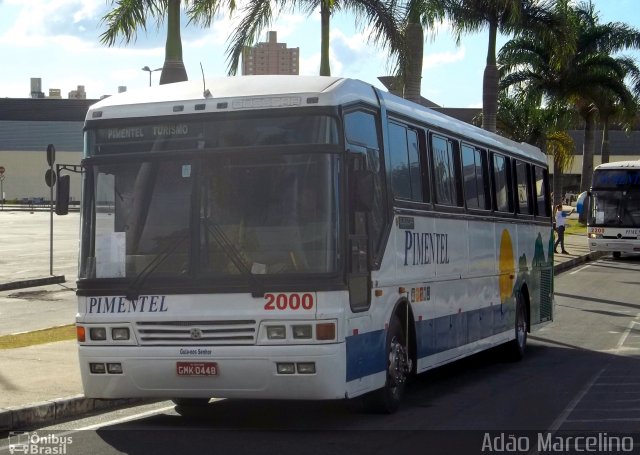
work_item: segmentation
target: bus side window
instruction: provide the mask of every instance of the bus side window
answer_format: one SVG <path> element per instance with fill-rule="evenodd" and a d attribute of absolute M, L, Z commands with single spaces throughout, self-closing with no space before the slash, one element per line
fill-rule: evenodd
<path fill-rule="evenodd" d="M 512 213 L 511 194 L 509 181 L 508 164 L 508 158 L 497 153 L 493 153 L 492 156 L 492 168 L 494 203 L 494 210 L 501 212 Z"/>
<path fill-rule="evenodd" d="M 457 156 L 457 151 L 452 141 L 447 138 L 433 134 L 431 140 L 433 178 L 435 191 L 435 203 L 450 206 L 461 206 L 462 203 L 457 184 L 459 177 L 457 169 L 459 168 Z"/>
<path fill-rule="evenodd" d="M 463 182 L 466 206 L 473 209 L 486 209 L 488 199 L 486 196 L 487 187 L 485 182 L 487 181 L 485 167 L 483 163 L 483 151 L 472 146 L 463 144 L 461 148 L 462 152 Z"/>
<path fill-rule="evenodd" d="M 389 127 L 390 168 L 392 189 L 395 197 L 401 199 L 405 199 L 420 202 L 424 202 L 423 179 L 423 173 L 420 159 L 418 135 L 416 131 L 405 126 L 390 122 Z"/>
<path fill-rule="evenodd" d="M 548 175 L 546 170 L 537 166 L 534 166 L 536 201 L 536 215 L 543 217 L 549 217 L 551 213 L 550 208 L 548 188 Z"/>
<path fill-rule="evenodd" d="M 530 194 L 531 192 L 529 165 L 526 163 L 519 160 L 514 160 L 515 164 L 515 177 L 518 213 L 524 215 L 531 215 L 533 214 Z"/>

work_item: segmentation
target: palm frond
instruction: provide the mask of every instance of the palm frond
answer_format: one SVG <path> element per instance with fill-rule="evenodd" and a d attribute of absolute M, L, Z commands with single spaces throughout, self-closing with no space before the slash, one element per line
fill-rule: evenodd
<path fill-rule="evenodd" d="M 140 28 L 146 31 L 147 21 L 150 17 L 155 19 L 159 25 L 164 19 L 164 14 L 166 11 L 166 2 L 162 0 L 119 0 L 111 2 L 117 6 L 102 18 L 102 23 L 106 25 L 107 29 L 100 35 L 100 42 L 109 46 L 113 46 L 116 42 L 118 37 L 121 37 L 122 41 L 127 44 L 137 39 L 137 30 Z"/>

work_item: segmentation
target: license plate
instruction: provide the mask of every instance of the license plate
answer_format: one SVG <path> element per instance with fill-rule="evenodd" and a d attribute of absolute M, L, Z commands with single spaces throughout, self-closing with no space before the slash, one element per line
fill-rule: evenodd
<path fill-rule="evenodd" d="M 177 362 L 176 369 L 177 367 L 177 375 L 182 376 L 214 376 L 218 375 L 218 368 L 217 363 L 213 362 Z"/>

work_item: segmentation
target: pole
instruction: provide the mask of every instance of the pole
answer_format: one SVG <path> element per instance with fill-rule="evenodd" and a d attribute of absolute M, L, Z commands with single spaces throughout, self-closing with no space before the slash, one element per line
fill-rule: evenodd
<path fill-rule="evenodd" d="M 53 178 L 52 179 L 52 183 L 50 186 L 50 275 L 53 276 Z M 50 167 L 51 173 L 53 177 L 53 159 L 51 160 Z"/>
<path fill-rule="evenodd" d="M 4 175 L 0 175 L 0 210 L 4 211 L 3 210 L 4 206 L 4 194 L 3 187 Z"/>

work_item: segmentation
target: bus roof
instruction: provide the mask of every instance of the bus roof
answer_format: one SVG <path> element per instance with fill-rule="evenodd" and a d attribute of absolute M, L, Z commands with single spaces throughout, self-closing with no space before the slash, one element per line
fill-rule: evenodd
<path fill-rule="evenodd" d="M 601 164 L 595 167 L 594 172 L 598 170 L 605 169 L 621 169 L 636 168 L 640 168 L 640 160 L 635 161 L 625 161 L 613 162 Z"/>
<path fill-rule="evenodd" d="M 450 131 L 461 137 L 478 145 L 507 151 L 546 164 L 546 157 L 538 148 L 524 143 L 517 143 L 508 139 L 378 89 L 365 82 L 348 78 L 313 76 L 260 75 L 214 78 L 203 81 L 194 81 L 169 84 L 123 93 L 105 98 L 89 108 L 86 120 L 180 115 L 209 112 L 226 112 L 311 106 L 336 106 L 359 102 L 376 105 L 380 103 L 378 96 L 383 100 L 388 110 L 399 115 L 444 131 Z"/>

